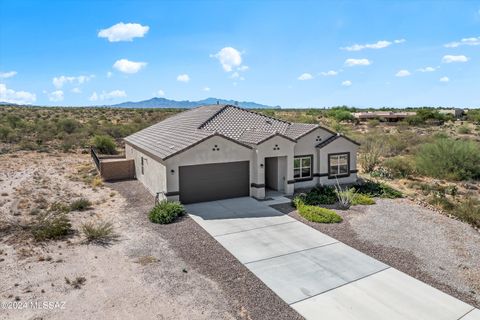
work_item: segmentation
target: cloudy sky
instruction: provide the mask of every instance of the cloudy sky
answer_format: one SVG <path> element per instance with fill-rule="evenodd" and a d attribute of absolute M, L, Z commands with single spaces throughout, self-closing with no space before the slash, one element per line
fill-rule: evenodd
<path fill-rule="evenodd" d="M 355 106 L 461 106 L 480 107 L 480 1 L 322 1 L 169 1 L 44 1 L 0 0 L 0 101 L 41 105 L 100 105 L 148 99 L 155 96 L 179 100 L 192 100 L 215 97 L 294 107 L 321 107 L 345 104 Z"/>

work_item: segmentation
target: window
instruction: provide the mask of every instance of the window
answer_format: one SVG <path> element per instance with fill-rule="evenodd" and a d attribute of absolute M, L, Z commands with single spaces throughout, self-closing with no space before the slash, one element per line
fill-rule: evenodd
<path fill-rule="evenodd" d="M 144 159 L 145 158 L 141 157 L 141 173 L 143 176 L 144 172 Z"/>
<path fill-rule="evenodd" d="M 349 174 L 349 153 L 343 153 L 339 154 L 329 154 L 328 158 L 329 168 L 329 177 L 348 176 Z"/>
<path fill-rule="evenodd" d="M 312 160 L 313 156 L 309 155 L 311 156 L 303 156 L 295 157 L 294 160 L 294 179 L 298 179 L 309 178 L 312 176 Z"/>

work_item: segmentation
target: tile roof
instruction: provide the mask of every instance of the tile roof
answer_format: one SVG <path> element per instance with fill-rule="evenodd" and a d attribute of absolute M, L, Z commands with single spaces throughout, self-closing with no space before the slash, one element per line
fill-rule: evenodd
<path fill-rule="evenodd" d="M 275 135 L 280 135 L 293 140 L 297 139 L 319 127 L 315 124 L 308 124 L 292 123 L 274 118 L 249 110 L 229 105 L 209 105 L 191 109 L 166 119 L 156 124 L 135 133 L 125 138 L 125 141 L 142 149 L 160 158 L 165 159 L 177 154 L 202 141 L 215 135 L 220 135 L 241 144 L 252 145 L 259 144 Z"/>
<path fill-rule="evenodd" d="M 361 145 L 359 143 L 339 133 L 337 133 L 337 134 L 330 137 L 319 143 L 316 147 L 318 148 L 322 148 L 331 143 L 339 138 L 344 138 L 349 141 L 357 145 Z"/>

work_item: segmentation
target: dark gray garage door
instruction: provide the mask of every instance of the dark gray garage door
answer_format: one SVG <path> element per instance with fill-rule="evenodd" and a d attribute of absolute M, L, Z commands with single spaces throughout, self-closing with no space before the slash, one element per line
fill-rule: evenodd
<path fill-rule="evenodd" d="M 249 196 L 249 161 L 237 162 L 221 163 L 187 166 L 183 166 L 179 167 L 179 181 L 180 201 L 183 203 L 190 203 L 215 200 L 245 196 Z"/>

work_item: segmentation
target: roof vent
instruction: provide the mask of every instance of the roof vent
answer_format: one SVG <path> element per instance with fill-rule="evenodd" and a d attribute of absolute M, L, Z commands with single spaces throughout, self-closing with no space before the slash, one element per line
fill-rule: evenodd
<path fill-rule="evenodd" d="M 270 120 L 266 120 L 266 123 L 270 125 L 272 125 L 272 122 Z"/>
<path fill-rule="evenodd" d="M 168 148 L 173 149 L 176 147 L 173 145 L 172 145 Z"/>

